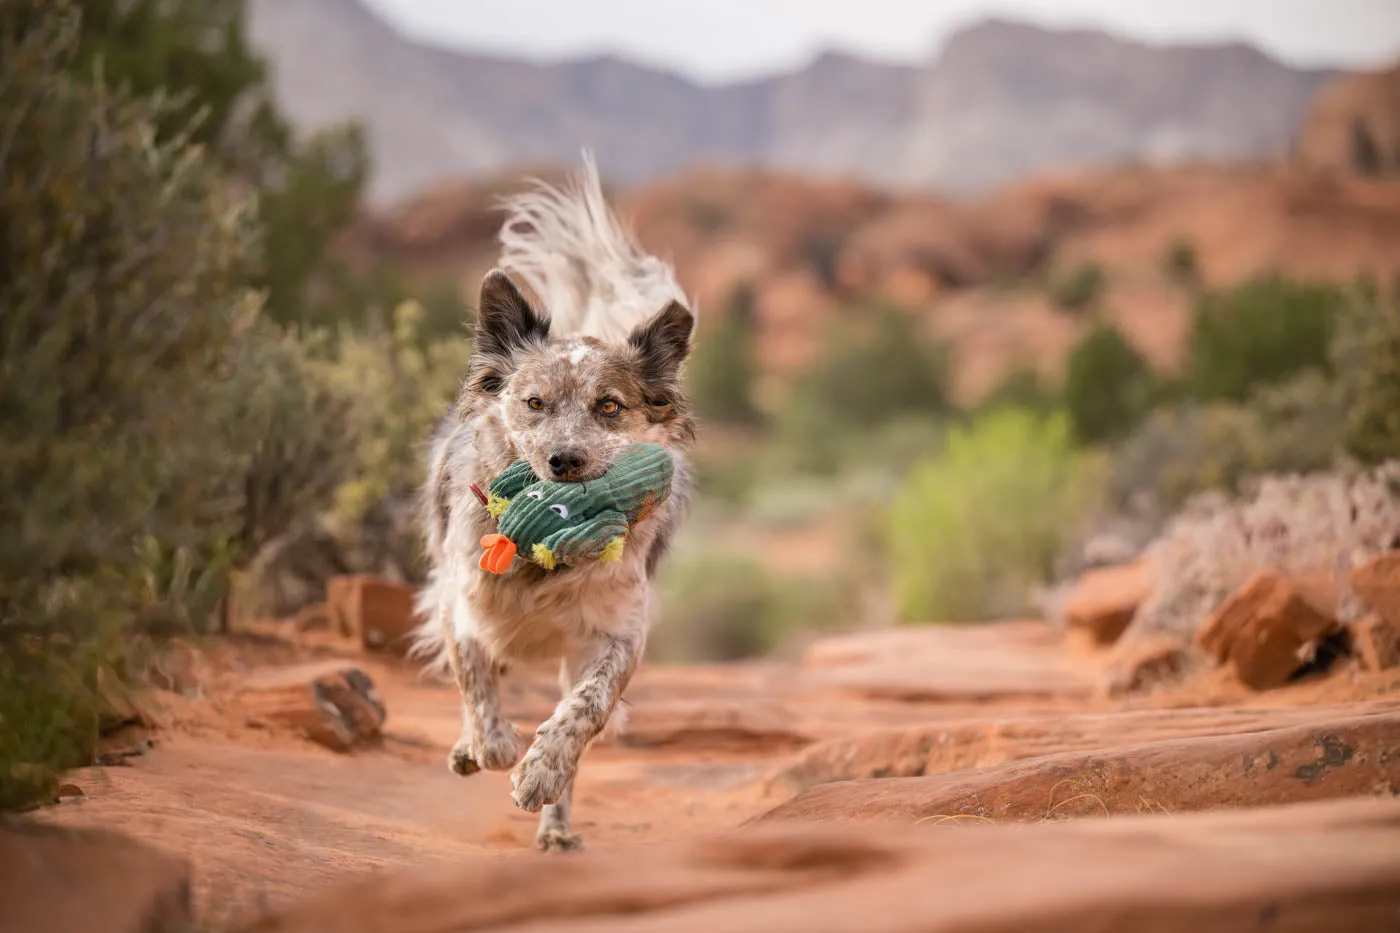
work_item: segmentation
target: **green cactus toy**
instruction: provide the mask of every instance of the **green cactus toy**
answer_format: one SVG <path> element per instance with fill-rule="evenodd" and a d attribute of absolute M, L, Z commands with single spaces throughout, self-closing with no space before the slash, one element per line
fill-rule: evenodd
<path fill-rule="evenodd" d="M 481 569 L 496 574 L 505 573 L 518 553 L 549 571 L 595 557 L 608 564 L 620 560 L 630 528 L 650 515 L 670 495 L 674 466 L 671 456 L 660 444 L 638 442 L 624 449 L 606 474 L 588 482 L 541 481 L 525 460 L 514 462 L 490 484 L 486 507 L 497 520 L 498 533 L 482 537 Z"/>

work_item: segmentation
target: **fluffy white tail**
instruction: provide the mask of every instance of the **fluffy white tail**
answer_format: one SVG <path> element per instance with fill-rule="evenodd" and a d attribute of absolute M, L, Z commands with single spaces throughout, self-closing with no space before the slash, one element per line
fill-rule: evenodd
<path fill-rule="evenodd" d="M 563 189 L 535 180 L 532 189 L 503 200 L 507 216 L 500 233 L 502 252 L 499 265 L 517 274 L 538 295 L 551 319 L 551 333 L 562 336 L 581 335 L 612 342 L 621 341 L 673 300 L 690 306 L 669 264 L 644 252 L 606 204 L 593 155 L 585 151 L 583 169 Z"/>

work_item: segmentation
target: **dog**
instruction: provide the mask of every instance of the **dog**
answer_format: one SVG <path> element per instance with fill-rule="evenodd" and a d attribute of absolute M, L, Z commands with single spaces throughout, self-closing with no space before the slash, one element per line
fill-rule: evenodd
<path fill-rule="evenodd" d="M 693 484 L 686 456 L 697 426 L 680 383 L 696 319 L 670 265 L 642 251 L 604 199 L 596 165 L 586 152 L 582 171 L 561 188 L 542 183 L 506 200 L 499 265 L 481 283 L 472 355 L 459 399 L 430 440 L 420 517 L 430 569 L 419 598 L 415 653 L 449 670 L 461 693 L 464 726 L 447 764 L 463 777 L 483 769 L 511 771 L 512 797 L 520 809 L 541 813 L 536 842 L 545 852 L 581 848 L 569 818 L 572 788 L 583 752 L 621 714 L 617 706 L 642 657 L 654 612 L 653 580 L 687 510 Z M 477 493 L 508 465 L 523 457 L 541 478 L 584 483 L 605 473 L 623 446 L 640 441 L 659 442 L 673 455 L 675 467 L 670 498 L 630 530 L 619 562 L 589 562 L 551 572 L 519 559 L 502 576 L 480 569 L 481 539 L 495 528 Z M 497 683 L 508 662 L 560 661 L 563 698 L 527 747 L 502 711 Z M 526 298 L 508 272 L 530 287 L 542 307 Z"/>

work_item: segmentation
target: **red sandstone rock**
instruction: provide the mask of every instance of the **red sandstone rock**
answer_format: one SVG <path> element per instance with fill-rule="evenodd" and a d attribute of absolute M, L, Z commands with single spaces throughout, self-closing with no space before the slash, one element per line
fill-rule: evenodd
<path fill-rule="evenodd" d="M 1395 627 L 1400 627 L 1400 552 L 1387 552 L 1354 569 L 1351 576 L 1352 587 L 1363 602 L 1384 621 Z"/>
<path fill-rule="evenodd" d="M 1194 933 L 1223 933 L 1267 927 L 1301 933 L 1393 931 L 1400 911 L 1400 801 L 1351 801 L 1265 811 L 1070 822 L 1037 826 L 907 826 L 854 833 L 774 825 L 709 839 L 583 855 L 544 863 L 534 856 L 364 880 L 261 919 L 242 933 L 370 933 L 409 929 L 422 933 L 474 930 L 605 931 L 612 933 L 757 933 L 776 930 L 807 930 L 828 933 L 962 933 L 1081 933 L 1086 930 L 1190 930 Z"/>
<path fill-rule="evenodd" d="M 370 678 L 360 668 L 337 662 L 305 665 L 269 672 L 249 681 L 236 699 L 236 704 L 252 722 L 290 730 L 335 751 L 346 752 L 377 740 L 387 713 Z"/>
<path fill-rule="evenodd" d="M 1255 689 L 1266 689 L 1282 685 L 1305 663 L 1304 648 L 1337 627 L 1335 620 L 1321 612 L 1287 580 L 1270 573 L 1259 573 L 1226 601 L 1206 622 L 1197 634 L 1197 644 L 1221 663 L 1231 664 L 1242 682 Z"/>
<path fill-rule="evenodd" d="M 0 929 L 8 933 L 175 933 L 195 929 L 191 913 L 190 868 L 180 860 L 120 835 L 100 830 L 74 830 L 17 821 L 0 824 Z"/>
<path fill-rule="evenodd" d="M 794 820 L 841 823 L 902 822 L 954 819 L 1023 820 L 1134 813 L 1146 810 L 1177 812 L 1276 805 L 1379 793 L 1390 794 L 1400 788 L 1396 751 L 1400 746 L 1400 715 L 1392 711 L 1251 733 L 1172 740 L 1047 755 L 993 767 L 927 776 L 848 781 L 817 786 L 761 817 L 762 822 Z"/>
<path fill-rule="evenodd" d="M 1153 585 L 1152 568 L 1146 560 L 1140 560 L 1127 564 L 1090 570 L 1081 576 L 1065 603 L 1064 610 L 1067 626 L 1088 632 L 1098 644 L 1105 645 L 1115 642 L 1127 627 L 1137 609 L 1151 594 Z"/>
<path fill-rule="evenodd" d="M 1350 626 L 1354 654 L 1360 659 L 1364 669 L 1374 672 L 1400 666 L 1400 629 L 1379 616 L 1372 615 L 1364 618 Z"/>

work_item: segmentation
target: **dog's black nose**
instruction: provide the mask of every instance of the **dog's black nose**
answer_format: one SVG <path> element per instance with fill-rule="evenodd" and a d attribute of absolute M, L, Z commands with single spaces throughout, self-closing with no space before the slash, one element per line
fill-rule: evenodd
<path fill-rule="evenodd" d="M 582 472 L 587 464 L 587 457 L 584 452 L 576 448 L 563 448 L 552 453 L 548 460 L 548 466 L 556 479 L 572 479 L 578 477 Z"/>

